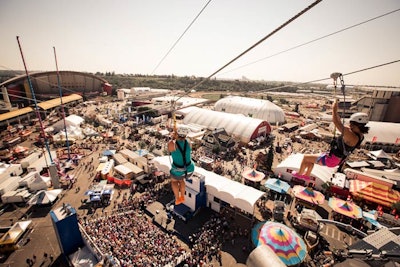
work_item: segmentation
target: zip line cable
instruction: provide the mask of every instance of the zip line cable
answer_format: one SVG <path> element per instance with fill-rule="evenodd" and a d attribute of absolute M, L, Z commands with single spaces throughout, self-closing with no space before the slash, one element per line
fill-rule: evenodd
<path fill-rule="evenodd" d="M 201 14 L 209 4 L 212 0 L 209 0 L 206 4 L 196 16 L 189 25 L 184 31 L 181 35 L 175 42 L 172 46 L 160 61 L 153 70 L 151 74 L 152 76 L 154 73 L 166 58 L 175 47 L 178 43 L 183 37 L 189 29 L 194 23 Z"/>
<path fill-rule="evenodd" d="M 277 28 L 247 49 L 243 52 L 227 63 L 219 69 L 210 75 L 199 83 L 190 89 L 192 90 L 196 88 L 206 81 L 208 80 L 215 75 L 235 61 L 247 53 L 260 44 L 273 35 L 292 22 L 321 2 L 323 0 L 316 0 L 316 1 L 304 9 L 293 17 Z"/>
<path fill-rule="evenodd" d="M 273 57 L 290 51 L 312 43 L 326 38 L 337 34 L 345 31 L 359 26 L 378 19 L 386 16 L 396 12 L 400 11 L 400 7 L 399 9 L 394 10 L 381 15 L 367 20 L 344 28 L 328 34 L 312 40 L 292 47 L 287 49 L 268 56 L 243 65 L 236 67 L 221 74 L 224 74 L 229 73 L 234 71 L 254 64 L 265 60 Z"/>

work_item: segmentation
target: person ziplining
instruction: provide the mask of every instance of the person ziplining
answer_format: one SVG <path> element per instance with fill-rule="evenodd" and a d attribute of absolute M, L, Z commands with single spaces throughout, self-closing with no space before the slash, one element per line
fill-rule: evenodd
<path fill-rule="evenodd" d="M 338 110 L 338 100 L 335 99 L 332 105 L 332 120 L 335 126 L 335 130 L 338 129 L 341 133 L 338 137 L 334 137 L 330 145 L 330 150 L 321 154 L 306 154 L 303 158 L 298 172 L 293 172 L 294 177 L 302 179 L 309 179 L 312 171 L 315 164 L 332 168 L 340 166 L 344 163 L 346 159 L 354 150 L 360 146 L 364 138 L 364 134 L 368 133 L 369 129 L 367 125 L 368 121 L 368 114 L 360 112 L 351 115 L 349 121 L 349 125 L 344 126 L 344 120 L 342 123 Z M 340 77 L 342 84 L 342 91 L 344 96 L 344 82 L 340 73 L 334 73 L 330 76 L 334 79 L 335 90 L 336 88 L 336 79 Z M 334 96 L 336 97 L 336 91 Z"/>
<path fill-rule="evenodd" d="M 186 138 L 189 131 L 187 127 L 180 127 L 176 130 L 175 126 L 172 138 L 168 144 L 168 150 L 171 154 L 172 160 L 170 172 L 171 180 L 171 185 L 175 198 L 175 206 L 184 203 L 185 199 L 185 180 L 189 178 L 193 174 L 194 168 L 194 162 L 192 161 L 191 154 L 192 150 L 190 144 Z"/>

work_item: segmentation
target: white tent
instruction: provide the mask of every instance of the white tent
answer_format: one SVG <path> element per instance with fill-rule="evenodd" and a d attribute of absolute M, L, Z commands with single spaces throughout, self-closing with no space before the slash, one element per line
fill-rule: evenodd
<path fill-rule="evenodd" d="M 29 205 L 41 205 L 50 204 L 54 202 L 58 196 L 62 191 L 62 189 L 54 189 L 52 190 L 42 190 L 36 193 L 28 202 Z"/>
<path fill-rule="evenodd" d="M 247 143 L 253 138 L 263 135 L 268 135 L 271 131 L 271 126 L 267 121 L 255 118 L 247 117 L 243 115 L 237 114 L 232 114 L 223 112 L 219 112 L 195 107 L 190 107 L 190 111 L 186 115 L 183 121 L 186 125 L 194 124 L 201 125 L 205 128 L 212 130 L 219 128 L 224 128 L 228 135 L 234 136 L 238 138 L 242 143 Z"/>
<path fill-rule="evenodd" d="M 76 115 L 71 115 L 65 118 L 65 123 L 68 129 L 69 126 L 79 127 L 84 121 L 85 120 L 81 117 Z M 59 121 L 52 125 L 52 126 L 56 132 L 60 131 L 60 130 L 64 129 L 64 120 L 59 120 Z"/>
<path fill-rule="evenodd" d="M 206 170 L 197 166 L 196 165 L 195 171 L 205 176 L 205 182 L 207 194 L 212 197 L 216 197 L 223 201 L 248 213 L 253 214 L 255 205 L 259 198 L 266 193 L 249 186 L 240 183 Z M 152 160 L 154 166 L 165 173 L 169 173 L 170 168 L 171 164 L 169 156 L 163 156 L 161 157 L 157 157 Z"/>
<path fill-rule="evenodd" d="M 371 151 L 369 152 L 369 156 L 375 159 L 391 159 L 392 157 L 385 152 L 385 151 L 381 149 L 382 150 Z"/>
<path fill-rule="evenodd" d="M 27 186 L 31 191 L 46 190 L 51 184 L 51 179 L 50 177 L 42 176 L 38 173 L 40 172 L 35 171 L 35 172 L 28 173 L 27 176 L 31 177 L 32 175 L 33 179 L 31 179 L 27 182 Z"/>
<path fill-rule="evenodd" d="M 282 179 L 289 182 L 292 178 L 292 171 L 298 171 L 304 155 L 300 153 L 296 153 L 290 155 L 280 163 L 277 166 L 274 170 L 275 175 L 279 175 L 280 173 Z M 315 163 L 313 169 L 311 173 L 311 176 L 316 178 L 315 185 L 317 190 L 321 190 L 323 184 L 331 179 L 333 175 L 337 171 L 337 167 L 335 168 L 331 168 L 324 166 L 319 165 Z"/>
<path fill-rule="evenodd" d="M 271 124 L 281 123 L 285 123 L 285 114 L 282 108 L 271 102 L 267 100 L 251 98 L 242 97 L 238 96 L 228 96 L 230 97 L 225 97 L 217 101 L 214 106 L 214 111 L 223 111 L 229 113 L 238 114 L 242 114 L 247 116 L 264 120 Z"/>

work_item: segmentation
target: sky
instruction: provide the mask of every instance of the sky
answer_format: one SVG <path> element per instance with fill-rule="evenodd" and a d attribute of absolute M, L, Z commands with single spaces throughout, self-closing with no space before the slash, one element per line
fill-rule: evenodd
<path fill-rule="evenodd" d="M 24 70 L 16 36 L 19 36 L 28 71 L 52 71 L 56 69 L 53 46 L 56 50 L 59 70 L 91 72 L 114 72 L 118 74 L 145 74 L 208 77 L 279 27 L 315 1 L 300 0 L 163 0 L 37 0 L 33 1 L 19 0 L 0 0 L 0 70 Z M 333 83 L 329 78 L 332 72 L 344 73 L 344 83 L 355 85 L 400 86 L 400 10 L 367 23 L 369 19 L 400 9 L 400 0 L 324 0 L 281 29 L 234 62 L 213 76 L 219 79 L 241 79 L 273 81 L 305 82 L 328 78 L 323 83 Z M 398 62 L 367 70 L 366 69 L 394 61 Z M 341 31 L 362 22 L 366 23 Z"/>

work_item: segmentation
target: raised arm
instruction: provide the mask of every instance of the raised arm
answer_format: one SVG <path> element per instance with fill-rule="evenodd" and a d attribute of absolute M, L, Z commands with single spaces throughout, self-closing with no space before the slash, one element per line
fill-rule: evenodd
<path fill-rule="evenodd" d="M 345 133 L 342 131 L 346 130 L 344 128 L 343 122 L 342 124 L 340 117 L 338 113 L 338 102 L 336 98 L 334 102 L 332 105 L 332 120 L 336 128 L 342 133 Z"/>

